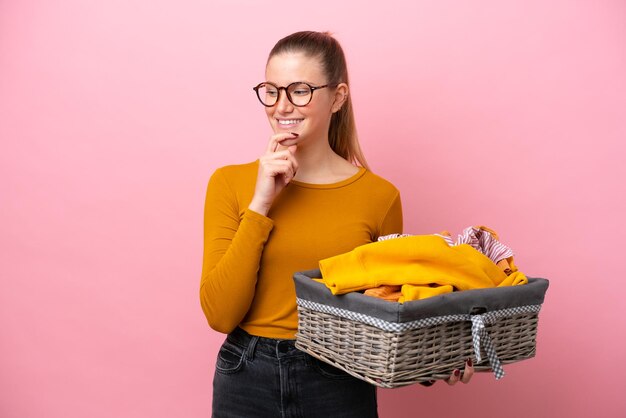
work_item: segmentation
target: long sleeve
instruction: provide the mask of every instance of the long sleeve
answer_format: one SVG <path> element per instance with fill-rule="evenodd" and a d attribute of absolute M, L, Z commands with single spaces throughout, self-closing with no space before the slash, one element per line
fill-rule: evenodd
<path fill-rule="evenodd" d="M 396 191 L 396 195 L 392 201 L 388 210 L 387 211 L 385 216 L 382 220 L 381 224 L 379 228 L 379 236 L 389 235 L 395 233 L 401 234 L 403 231 L 403 220 L 402 207 L 400 193 Z M 374 236 L 375 240 L 379 237 L 375 237 Z"/>
<path fill-rule="evenodd" d="M 221 171 L 217 170 L 210 179 L 207 189 L 204 216 L 204 247 L 202 275 L 200 289 L 201 305 L 209 324 L 214 330 L 228 334 L 242 321 L 249 309 L 254 298 L 258 272 L 262 253 L 273 226 L 272 220 L 262 215 L 247 209 L 241 213 L 236 196 Z"/>

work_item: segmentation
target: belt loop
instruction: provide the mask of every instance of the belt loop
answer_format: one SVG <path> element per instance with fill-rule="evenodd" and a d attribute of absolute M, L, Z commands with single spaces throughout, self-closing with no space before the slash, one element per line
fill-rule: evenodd
<path fill-rule="evenodd" d="M 254 358 L 255 349 L 259 338 L 258 336 L 251 336 L 251 338 L 248 344 L 248 346 L 245 353 L 246 357 L 247 360 L 252 361 Z"/>

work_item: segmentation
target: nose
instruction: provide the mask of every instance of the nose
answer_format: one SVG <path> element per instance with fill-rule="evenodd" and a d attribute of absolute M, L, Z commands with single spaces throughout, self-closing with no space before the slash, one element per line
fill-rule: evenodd
<path fill-rule="evenodd" d="M 289 100 L 287 96 L 287 92 L 285 88 L 280 92 L 276 106 L 277 110 L 281 113 L 289 113 L 293 111 L 293 105 Z"/>

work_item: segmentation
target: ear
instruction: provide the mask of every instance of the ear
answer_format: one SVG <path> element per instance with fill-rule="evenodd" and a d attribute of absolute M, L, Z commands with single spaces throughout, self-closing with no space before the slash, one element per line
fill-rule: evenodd
<path fill-rule="evenodd" d="M 335 89 L 334 101 L 332 107 L 332 113 L 339 111 L 346 101 L 348 97 L 349 91 L 348 85 L 345 83 L 339 83 Z"/>

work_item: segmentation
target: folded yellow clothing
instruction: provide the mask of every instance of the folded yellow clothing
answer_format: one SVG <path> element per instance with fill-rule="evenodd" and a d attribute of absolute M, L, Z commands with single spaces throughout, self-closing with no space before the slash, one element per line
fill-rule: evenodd
<path fill-rule="evenodd" d="M 507 286 L 513 286 L 527 284 L 528 280 L 526 276 L 522 273 L 518 271 L 514 271 L 516 272 L 511 273 L 507 278 L 498 284 L 498 287 Z"/>
<path fill-rule="evenodd" d="M 424 299 L 430 297 L 453 292 L 454 290 L 453 286 L 449 285 L 436 286 L 428 285 L 413 285 L 407 284 L 402 286 L 401 291 L 401 295 L 398 300 L 399 303 L 402 303 L 414 300 Z"/>
<path fill-rule="evenodd" d="M 434 235 L 417 235 L 375 242 L 360 246 L 349 252 L 322 260 L 319 264 L 323 283 L 335 294 L 340 294 L 367 289 L 383 285 L 427 285 L 434 284 L 442 286 L 449 285 L 458 290 L 464 290 L 495 287 L 506 281 L 507 277 L 506 273 L 483 254 L 465 243 L 450 247 L 442 237 Z M 509 279 L 524 276 L 520 271 L 517 276 L 509 275 Z"/>

